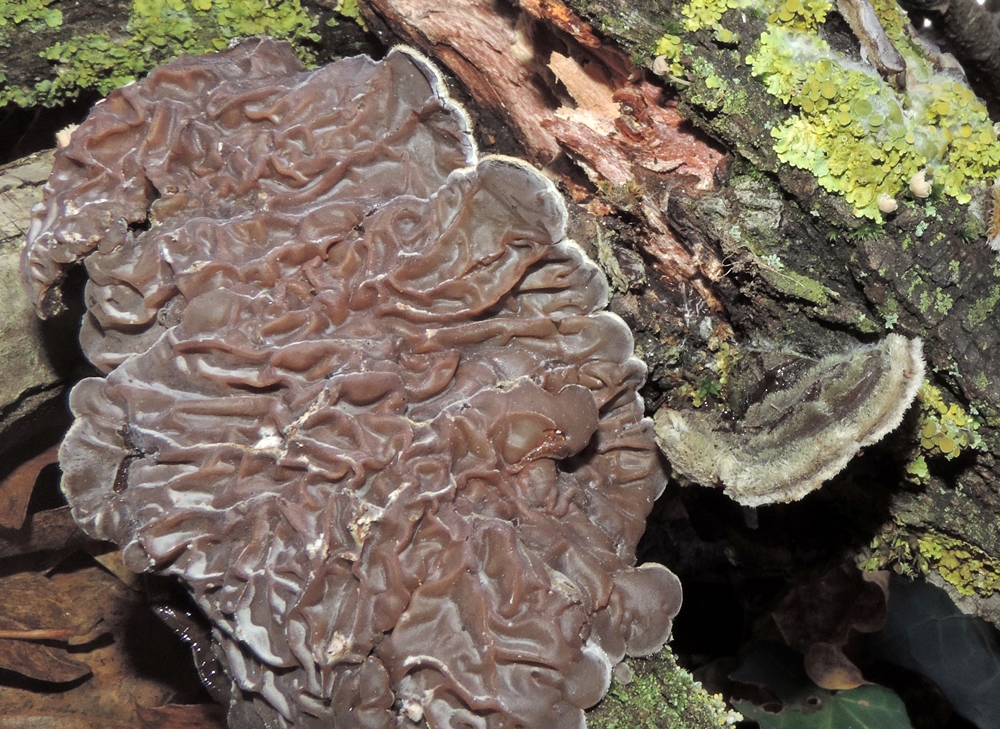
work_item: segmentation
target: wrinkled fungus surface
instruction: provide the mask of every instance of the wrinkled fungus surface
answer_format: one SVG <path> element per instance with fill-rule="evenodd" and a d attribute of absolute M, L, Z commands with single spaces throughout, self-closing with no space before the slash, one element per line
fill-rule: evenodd
<path fill-rule="evenodd" d="M 380 63 L 359 56 L 307 73 L 284 45 L 258 38 L 216 55 L 183 58 L 110 95 L 58 153 L 43 203 L 36 209 L 23 262 L 25 283 L 44 316 L 60 309 L 58 285 L 68 265 L 84 260 L 89 276 L 82 346 L 107 377 L 84 379 L 71 394 L 75 423 L 61 450 L 64 486 L 75 516 L 89 534 L 119 543 L 130 568 L 178 575 L 212 622 L 217 651 L 233 684 L 230 722 L 243 727 L 395 727 L 398 721 L 425 721 L 432 727 L 583 727 L 583 715 L 608 689 L 611 668 L 624 654 L 647 655 L 664 644 L 681 598 L 677 578 L 657 564 L 634 568 L 636 543 L 665 478 L 636 390 L 645 375 L 624 322 L 605 312 L 607 284 L 597 269 L 565 235 L 565 208 L 554 187 L 531 167 L 507 158 L 477 158 L 467 120 L 427 61 L 398 49 Z"/>

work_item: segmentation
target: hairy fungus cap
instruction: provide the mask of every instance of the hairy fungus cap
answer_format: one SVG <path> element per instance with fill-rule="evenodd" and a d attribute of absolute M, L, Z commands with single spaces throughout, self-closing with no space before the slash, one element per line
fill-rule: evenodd
<path fill-rule="evenodd" d="M 925 378 L 921 340 L 891 334 L 877 344 L 861 346 L 846 352 L 829 355 L 815 362 L 791 387 L 773 392 L 750 407 L 741 419 L 734 421 L 719 411 L 678 411 L 663 407 L 655 415 L 657 441 L 678 473 L 705 486 L 723 486 L 726 494 L 746 507 L 799 500 L 841 471 L 860 449 L 877 441 L 899 426 Z"/>
<path fill-rule="evenodd" d="M 644 376 L 625 323 L 604 311 L 608 284 L 565 233 L 565 205 L 550 182 L 516 159 L 476 156 L 466 116 L 447 97 L 433 66 L 407 50 L 395 50 L 381 63 L 355 57 L 306 73 L 284 45 L 258 38 L 216 55 L 181 58 L 100 103 L 58 154 L 43 203 L 36 209 L 22 266 L 26 285 L 43 315 L 59 310 L 58 284 L 68 265 L 83 259 L 89 274 L 83 347 L 108 377 L 83 380 L 70 396 L 76 421 L 61 450 L 65 489 L 76 518 L 90 534 L 119 543 L 131 568 L 179 575 L 214 625 L 216 647 L 234 684 L 231 723 L 247 726 L 394 727 L 398 717 L 425 719 L 430 727 L 582 727 L 583 711 L 607 691 L 611 668 L 625 653 L 648 654 L 664 644 L 681 599 L 677 578 L 657 564 L 635 568 L 634 548 L 665 478 L 637 390 Z"/>

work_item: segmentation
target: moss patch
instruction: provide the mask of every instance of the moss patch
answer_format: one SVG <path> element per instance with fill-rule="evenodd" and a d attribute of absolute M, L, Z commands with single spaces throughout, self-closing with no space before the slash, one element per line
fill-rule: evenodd
<path fill-rule="evenodd" d="M 729 710 L 720 696 L 710 694 L 684 670 L 678 666 L 669 647 L 665 647 L 656 657 L 628 662 L 633 675 L 631 681 L 624 685 L 616 680 L 607 695 L 598 706 L 587 714 L 587 724 L 590 729 L 661 729 L 665 727 L 682 727 L 686 729 L 715 729 L 732 725 L 743 719 L 739 713 Z"/>
<path fill-rule="evenodd" d="M 303 9 L 298 0 L 133 0 L 129 18 L 119 38 L 104 32 L 79 35 L 51 43 L 39 54 L 54 66 L 54 74 L 30 84 L 0 86 L 0 107 L 12 103 L 22 106 L 55 106 L 92 89 L 102 95 L 133 80 L 141 74 L 183 53 L 198 54 L 224 49 L 235 38 L 264 34 L 291 41 L 302 61 L 308 64 L 314 60 L 307 44 L 320 38 L 314 31 L 318 20 Z M 10 7 L 20 7 L 19 23 L 41 22 L 52 27 L 56 19 L 44 0 L 20 0 L 6 5 L 7 14 L 0 17 L 12 17 Z"/>

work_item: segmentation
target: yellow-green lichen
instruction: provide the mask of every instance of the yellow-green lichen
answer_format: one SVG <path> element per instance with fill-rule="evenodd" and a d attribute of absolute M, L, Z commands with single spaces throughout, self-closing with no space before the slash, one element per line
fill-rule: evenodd
<path fill-rule="evenodd" d="M 917 398 L 921 408 L 920 437 L 921 448 L 929 455 L 942 455 L 949 460 L 956 458 L 965 448 L 980 449 L 984 446 L 978 432 L 979 422 L 956 403 L 946 404 L 939 389 L 926 382 L 918 392 Z"/>
<path fill-rule="evenodd" d="M 664 64 L 661 70 L 654 69 L 658 73 L 669 75 L 677 80 L 685 76 L 686 70 L 679 58 L 685 46 L 680 33 L 697 31 L 706 28 L 711 28 L 716 41 L 723 45 L 734 45 L 740 42 L 740 35 L 720 25 L 719 21 L 729 9 L 744 9 L 754 7 L 754 0 L 691 0 L 680 9 L 682 20 L 680 24 L 670 23 L 666 33 L 659 38 L 653 49 L 653 56 L 662 59 Z M 719 88 L 722 82 L 717 76 L 713 76 L 713 84 L 709 88 Z"/>
<path fill-rule="evenodd" d="M 102 95 L 133 80 L 146 71 L 183 53 L 195 54 L 224 49 L 233 39 L 263 34 L 291 41 L 300 57 L 307 63 L 313 60 L 305 42 L 319 40 L 313 30 L 318 22 L 301 7 L 299 0 L 133 0 L 125 37 L 116 38 L 103 34 L 90 34 L 55 43 L 40 54 L 55 65 L 54 77 L 40 81 L 32 88 L 0 87 L 0 107 L 12 102 L 21 105 L 55 105 L 77 96 L 84 90 L 95 90 Z"/>
<path fill-rule="evenodd" d="M 930 568 L 936 570 L 946 582 L 954 586 L 958 593 L 967 596 L 978 595 L 986 597 L 1000 591 L 1000 561 L 991 557 L 978 547 L 929 529 L 918 541 L 919 552 L 927 561 Z"/>
<path fill-rule="evenodd" d="M 363 30 L 369 30 L 357 4 L 357 0 L 337 0 L 337 4 L 334 8 L 334 12 L 357 23 Z M 329 25 L 336 25 L 336 18 L 331 18 L 328 22 Z"/>
<path fill-rule="evenodd" d="M 985 446 L 979 433 L 980 423 L 956 403 L 946 404 L 941 391 L 926 381 L 918 391 L 917 398 L 920 406 L 921 418 L 918 427 L 918 433 L 920 440 L 920 451 L 907 466 L 907 473 L 910 479 L 918 483 L 926 483 L 930 476 L 927 464 L 927 457 L 943 457 L 948 460 L 952 460 L 960 455 L 964 449 L 981 449 Z"/>
<path fill-rule="evenodd" d="M 834 6 L 831 0 L 691 0 L 680 7 L 680 26 L 660 38 L 653 52 L 660 59 L 658 72 L 679 80 L 703 80 L 692 88 L 712 111 L 720 107 L 716 96 L 728 93 L 721 75 L 681 63 L 686 34 L 711 27 L 715 41 L 724 45 L 739 43 L 739 35 L 720 25 L 729 10 L 764 11 L 769 23 L 746 61 L 771 94 L 793 107 L 796 113 L 772 130 L 777 156 L 784 163 L 813 173 L 824 189 L 843 196 L 857 216 L 881 222 L 898 198 L 915 196 L 909 182 L 922 174 L 936 192 L 949 195 L 961 203 L 969 203 L 974 185 L 994 178 L 1000 170 L 1000 141 L 984 106 L 964 83 L 937 68 L 905 33 L 906 16 L 893 0 L 875 0 L 873 5 L 889 38 L 907 62 L 906 90 L 898 90 L 867 65 L 856 63 L 827 43 L 816 33 Z"/>
<path fill-rule="evenodd" d="M 739 34 L 722 27 L 720 27 L 715 30 L 714 37 L 720 44 L 727 45 L 733 45 L 738 43 L 740 39 Z"/>
<path fill-rule="evenodd" d="M 34 30 L 46 27 L 51 28 L 61 25 L 62 21 L 62 12 L 57 8 L 51 7 L 56 0 L 0 0 L 0 34 L 4 29 L 14 26 L 22 26 L 29 30 Z"/>
<path fill-rule="evenodd" d="M 832 4 L 829 0 L 783 0 L 777 8 L 769 17 L 769 23 L 786 26 L 806 31 L 814 30 L 825 21 L 827 14 L 831 8 Z"/>
<path fill-rule="evenodd" d="M 667 33 L 658 40 L 654 50 L 654 56 L 663 58 L 670 75 L 675 77 L 679 77 L 683 75 L 685 71 L 684 67 L 680 61 L 683 45 L 680 36 L 671 33 Z"/>
<path fill-rule="evenodd" d="M 932 529 L 913 534 L 900 524 L 893 522 L 886 525 L 859 557 L 858 562 L 860 568 L 869 571 L 891 568 L 896 573 L 907 577 L 926 576 L 934 570 L 960 594 L 968 596 L 977 595 L 987 597 L 1000 591 L 1000 561 L 990 556 L 979 547 Z"/>
<path fill-rule="evenodd" d="M 700 407 L 710 399 L 719 397 L 724 393 L 729 381 L 733 368 L 739 358 L 739 353 L 732 341 L 732 330 L 725 326 L 720 326 L 713 331 L 708 340 L 708 350 L 714 353 L 714 360 L 708 364 L 697 380 L 697 384 L 684 386 L 681 390 L 682 396 L 690 398 L 692 405 L 696 408 Z"/>
<path fill-rule="evenodd" d="M 691 0 L 681 8 L 681 14 L 684 18 L 682 22 L 685 30 L 691 32 L 704 28 L 717 26 L 724 13 L 731 9 L 742 9 L 754 5 L 754 0 Z"/>
<path fill-rule="evenodd" d="M 972 184 L 995 177 L 1000 165 L 1000 141 L 983 105 L 964 84 L 936 69 L 898 28 L 900 11 L 891 0 L 882 0 L 876 5 L 886 19 L 889 34 L 908 64 L 907 89 L 900 92 L 871 69 L 851 61 L 805 27 L 804 15 L 775 12 L 754 53 L 746 57 L 754 75 L 766 84 L 768 92 L 794 107 L 797 113 L 771 131 L 779 159 L 789 165 L 812 172 L 826 190 L 843 195 L 858 216 L 882 222 L 878 201 L 881 194 L 894 199 L 906 192 L 912 177 L 923 172 L 937 189 L 965 204 L 970 201 Z M 801 9 L 802 0 L 786 0 Z"/>

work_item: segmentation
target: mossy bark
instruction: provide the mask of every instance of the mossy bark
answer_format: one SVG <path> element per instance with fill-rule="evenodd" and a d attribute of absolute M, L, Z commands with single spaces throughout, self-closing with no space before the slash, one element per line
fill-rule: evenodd
<path fill-rule="evenodd" d="M 845 348 L 853 341 L 873 341 L 891 330 L 923 339 L 930 381 L 980 418 L 984 450 L 963 452 L 957 459 L 930 458 L 930 478 L 920 486 L 902 484 L 893 491 L 889 518 L 916 534 L 932 528 L 974 543 L 994 558 L 1000 556 L 1000 469 L 996 457 L 1000 450 L 1000 332 L 995 319 L 1000 298 L 1000 262 L 986 242 L 984 219 L 991 213 L 992 201 L 986 186 L 974 192 L 971 206 L 944 195 L 902 201 L 882 225 L 858 219 L 843 199 L 822 189 L 813 175 L 779 162 L 770 131 L 788 117 L 792 109 L 767 93 L 763 83 L 752 77 L 745 59 L 754 46 L 743 41 L 735 46 L 718 43 L 708 29 L 685 34 L 684 67 L 695 70 L 674 87 L 691 122 L 737 154 L 730 176 L 720 188 L 706 195 L 672 195 L 668 210 L 670 223 L 685 237 L 715 248 L 726 259 L 728 274 L 715 287 L 739 342 L 765 342 L 816 355 Z M 680 24 L 682 2 L 568 0 L 568 4 L 615 42 L 651 62 L 654 42 L 668 24 Z M 724 16 L 725 26 L 745 39 L 758 38 L 767 20 L 748 11 L 731 10 Z M 841 18 L 831 14 L 825 31 L 829 44 L 857 56 L 859 44 Z M 917 439 L 915 418 L 893 442 L 900 462 L 913 456 Z M 723 79 L 722 93 L 707 87 L 700 67 Z"/>

